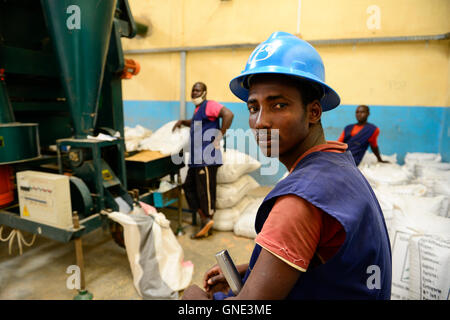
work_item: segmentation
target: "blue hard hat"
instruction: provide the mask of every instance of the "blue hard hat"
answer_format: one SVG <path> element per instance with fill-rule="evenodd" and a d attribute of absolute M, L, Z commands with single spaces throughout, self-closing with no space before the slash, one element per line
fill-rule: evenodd
<path fill-rule="evenodd" d="M 245 69 L 240 75 L 231 80 L 229 85 L 231 90 L 237 97 L 246 102 L 248 99 L 248 91 L 247 80 L 250 75 L 266 73 L 282 74 L 299 78 L 318 84 L 322 87 L 324 94 L 320 101 L 323 111 L 328 111 L 337 107 L 340 103 L 340 97 L 334 90 L 325 83 L 325 75 L 324 66 L 321 58 L 315 48 L 305 41 L 289 33 L 283 32 L 274 32 L 268 39 L 257 46 L 248 59 Z"/>

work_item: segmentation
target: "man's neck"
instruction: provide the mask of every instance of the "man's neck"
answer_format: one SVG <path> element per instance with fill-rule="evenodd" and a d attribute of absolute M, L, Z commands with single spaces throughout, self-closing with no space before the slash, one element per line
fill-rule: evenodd
<path fill-rule="evenodd" d="M 367 119 L 366 121 L 356 123 L 358 124 L 356 125 L 362 126 L 366 124 L 367 123 Z"/>
<path fill-rule="evenodd" d="M 280 155 L 279 160 L 285 165 L 288 170 L 292 169 L 291 168 L 300 156 L 313 147 L 322 144 L 326 144 L 324 133 L 321 124 L 316 124 L 311 126 L 310 131 L 306 138 L 304 139 L 302 143 L 295 147 L 285 155 Z"/>

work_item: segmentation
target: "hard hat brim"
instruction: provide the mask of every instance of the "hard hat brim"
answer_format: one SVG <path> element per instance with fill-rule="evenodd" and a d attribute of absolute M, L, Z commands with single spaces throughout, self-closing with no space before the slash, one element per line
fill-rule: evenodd
<path fill-rule="evenodd" d="M 230 81 L 229 87 L 234 95 L 245 102 L 248 100 L 248 89 L 244 85 L 245 82 L 248 76 L 258 74 L 280 74 L 298 78 L 313 82 L 321 85 L 324 91 L 324 95 L 320 101 L 323 112 L 332 110 L 340 104 L 340 97 L 334 90 L 311 73 L 302 72 L 298 70 L 292 71 L 286 68 L 275 66 L 266 66 L 261 68 L 253 69 L 249 72 L 244 72 Z"/>

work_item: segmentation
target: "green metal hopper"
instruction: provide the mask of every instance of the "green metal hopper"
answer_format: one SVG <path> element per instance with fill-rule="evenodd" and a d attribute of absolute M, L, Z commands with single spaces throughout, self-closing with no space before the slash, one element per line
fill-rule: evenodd
<path fill-rule="evenodd" d="M 102 0 L 98 1 L 86 0 L 41 0 L 47 24 L 58 59 L 63 85 L 70 108 L 74 131 L 74 137 L 81 139 L 93 134 L 96 120 L 101 87 L 104 74 L 105 63 L 110 40 L 111 31 L 116 4 L 116 0 Z"/>

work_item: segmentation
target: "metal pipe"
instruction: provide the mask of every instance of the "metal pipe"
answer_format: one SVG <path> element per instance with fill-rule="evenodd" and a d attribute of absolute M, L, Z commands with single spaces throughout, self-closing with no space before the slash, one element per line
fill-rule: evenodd
<path fill-rule="evenodd" d="M 180 119 L 186 119 L 186 101 L 185 97 L 186 81 L 186 51 L 181 51 L 180 54 Z"/>
<path fill-rule="evenodd" d="M 11 103 L 8 94 L 2 70 L 0 68 L 0 124 L 14 123 L 15 122 L 15 118 Z"/>
<path fill-rule="evenodd" d="M 435 40 L 445 40 L 450 39 L 450 33 L 446 33 L 435 35 L 413 36 L 380 37 L 358 38 L 338 39 L 306 40 L 312 45 L 332 45 L 345 44 L 368 43 L 377 43 L 400 42 L 428 41 Z M 241 44 L 234 44 L 214 45 L 206 46 L 184 47 L 151 48 L 145 49 L 136 49 L 123 51 L 126 54 L 136 54 L 159 53 L 169 53 L 182 52 L 203 51 L 217 50 L 232 49 L 253 49 L 260 43 L 243 43 Z"/>

